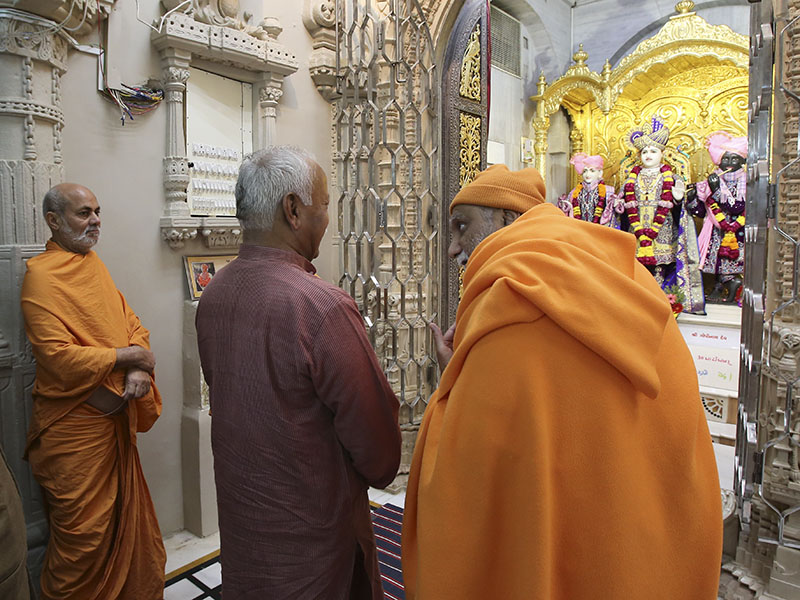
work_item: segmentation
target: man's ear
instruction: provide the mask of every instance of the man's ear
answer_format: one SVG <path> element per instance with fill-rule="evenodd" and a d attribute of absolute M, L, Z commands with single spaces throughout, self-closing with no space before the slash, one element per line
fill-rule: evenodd
<path fill-rule="evenodd" d="M 51 230 L 59 230 L 61 225 L 61 220 L 58 215 L 58 214 L 53 211 L 48 211 L 45 215 L 46 222 Z"/>
<path fill-rule="evenodd" d="M 283 213 L 286 220 L 292 230 L 296 230 L 300 228 L 300 207 L 301 201 L 299 197 L 293 193 L 285 195 L 282 201 Z"/>
<path fill-rule="evenodd" d="M 503 226 L 507 226 L 514 222 L 521 214 L 521 213 L 507 209 L 503 209 Z"/>

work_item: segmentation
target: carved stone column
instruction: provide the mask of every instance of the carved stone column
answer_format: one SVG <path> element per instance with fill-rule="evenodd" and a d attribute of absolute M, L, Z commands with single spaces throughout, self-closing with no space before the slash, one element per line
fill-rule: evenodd
<path fill-rule="evenodd" d="M 256 83 L 259 85 L 259 108 L 258 121 L 255 133 L 254 149 L 261 149 L 273 144 L 276 138 L 277 104 L 283 93 L 281 88 L 283 77 L 279 75 L 274 75 L 266 79 Z"/>
<path fill-rule="evenodd" d="M 163 160 L 164 171 L 165 203 L 162 221 L 162 237 L 173 248 L 182 248 L 186 241 L 194 239 L 197 235 L 200 219 L 191 217 L 187 201 L 187 189 L 189 181 L 189 169 L 186 154 L 186 142 L 184 122 L 186 83 L 189 77 L 190 52 L 176 48 L 164 48 L 161 53 L 163 86 L 164 84 L 167 127 L 165 156 Z"/>

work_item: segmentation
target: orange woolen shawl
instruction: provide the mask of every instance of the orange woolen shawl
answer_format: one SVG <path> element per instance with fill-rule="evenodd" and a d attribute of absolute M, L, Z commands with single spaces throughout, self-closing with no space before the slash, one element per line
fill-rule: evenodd
<path fill-rule="evenodd" d="M 427 408 L 416 444 L 406 498 L 402 553 L 407 598 L 426 600 L 466 599 L 628 600 L 647 597 L 667 600 L 716 598 L 722 547 L 721 503 L 715 456 L 701 405 L 695 367 L 662 290 L 635 257 L 635 239 L 629 234 L 565 217 L 554 205 L 538 205 L 479 245 L 468 262 L 464 294 L 457 314 L 454 353 Z"/>
<path fill-rule="evenodd" d="M 43 599 L 74 597 L 83 600 L 155 600 L 163 597 L 165 553 L 156 517 L 136 450 L 136 431 L 147 431 L 161 413 L 161 398 L 153 380 L 149 394 L 128 403 L 125 412 L 101 419 L 99 411 L 83 403 L 101 384 L 120 396 L 124 390 L 124 369 L 114 369 L 117 348 L 136 344 L 149 349 L 149 335 L 114 284 L 104 264 L 93 251 L 84 255 L 68 252 L 51 240 L 42 254 L 29 260 L 21 296 L 27 334 L 37 363 L 32 421 L 29 428 L 27 451 L 34 474 L 46 493 L 51 531 L 41 582 Z"/>
<path fill-rule="evenodd" d="M 27 333 L 37 365 L 33 394 L 34 402 L 32 419 L 28 435 L 28 447 L 48 427 L 86 400 L 93 391 L 102 385 L 121 397 L 124 391 L 125 370 L 114 368 L 117 348 L 136 345 L 149 349 L 149 334 L 116 287 L 105 266 L 93 250 L 84 255 L 66 251 L 50 239 L 44 252 L 28 261 L 22 289 L 21 300 Z M 137 431 L 148 431 L 161 413 L 161 397 L 152 379 L 150 393 L 129 404 L 127 411 L 133 437 Z"/>

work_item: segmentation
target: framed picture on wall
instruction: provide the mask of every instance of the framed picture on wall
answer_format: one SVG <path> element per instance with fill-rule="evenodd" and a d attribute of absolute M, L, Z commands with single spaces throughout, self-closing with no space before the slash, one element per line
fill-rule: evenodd
<path fill-rule="evenodd" d="M 236 258 L 236 255 L 226 255 L 222 256 L 189 256 L 185 257 L 185 268 L 189 290 L 190 298 L 195 299 L 199 298 L 204 290 L 212 280 L 216 273 L 229 263 Z"/>

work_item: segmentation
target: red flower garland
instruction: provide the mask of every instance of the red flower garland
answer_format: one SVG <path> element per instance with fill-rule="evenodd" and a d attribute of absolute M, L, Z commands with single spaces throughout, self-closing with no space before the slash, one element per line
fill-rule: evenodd
<path fill-rule="evenodd" d="M 724 233 L 719 250 L 719 256 L 732 261 L 738 260 L 740 254 L 740 250 L 737 235 L 745 223 L 745 219 L 743 215 L 739 215 L 733 222 L 727 220 L 717 201 L 713 201 L 709 206 L 714 218 L 719 224 L 720 228 Z"/>
<path fill-rule="evenodd" d="M 663 179 L 660 199 L 651 227 L 646 228 L 641 224 L 635 192 L 635 183 L 642 169 L 638 164 L 631 171 L 623 187 L 625 202 L 625 207 L 631 228 L 638 241 L 637 259 L 644 265 L 657 265 L 653 245 L 673 205 L 672 189 L 674 185 L 674 174 L 671 166 L 665 163 L 660 170 Z"/>
<path fill-rule="evenodd" d="M 606 186 L 601 179 L 598 184 L 598 202 L 595 208 L 592 221 L 594 223 L 599 223 L 606 204 Z M 571 201 L 573 209 L 573 216 L 578 219 L 582 218 L 580 203 L 578 199 L 580 193 L 583 189 L 583 183 L 579 182 L 572 194 Z"/>

